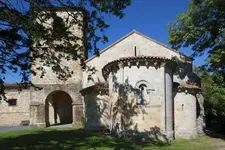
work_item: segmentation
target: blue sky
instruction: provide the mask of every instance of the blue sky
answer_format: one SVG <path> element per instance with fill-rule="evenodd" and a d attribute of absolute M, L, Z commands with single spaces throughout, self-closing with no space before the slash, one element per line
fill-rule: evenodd
<path fill-rule="evenodd" d="M 110 28 L 106 32 L 109 38 L 109 42 L 106 44 L 99 44 L 100 50 L 111 44 L 134 29 L 158 41 L 170 46 L 168 43 L 168 23 L 175 20 L 177 15 L 182 13 L 186 9 L 188 8 L 189 0 L 133 0 L 132 5 L 125 10 L 125 16 L 122 20 L 115 17 L 110 17 L 105 20 L 110 24 Z M 201 57 L 196 57 L 193 65 L 202 65 L 204 62 L 205 56 Z M 183 48 L 178 51 L 180 51 L 187 55 L 193 54 L 190 48 Z"/>
<path fill-rule="evenodd" d="M 133 30 L 136 30 L 158 41 L 170 46 L 168 43 L 168 30 L 167 32 L 169 22 L 175 20 L 177 15 L 182 13 L 188 6 L 189 0 L 133 0 L 132 5 L 125 10 L 125 15 L 123 19 L 116 18 L 111 16 L 106 18 L 106 22 L 111 26 L 106 30 L 106 34 L 110 41 L 106 44 L 99 43 L 100 50 L 104 49 L 107 46 L 111 44 Z M 19 82 L 20 80 L 17 74 L 7 74 L 5 82 Z M 205 56 L 195 58 L 194 65 L 203 65 L 206 54 Z M 180 51 L 187 55 L 191 55 L 192 51 L 188 48 L 182 48 L 178 51 Z"/>

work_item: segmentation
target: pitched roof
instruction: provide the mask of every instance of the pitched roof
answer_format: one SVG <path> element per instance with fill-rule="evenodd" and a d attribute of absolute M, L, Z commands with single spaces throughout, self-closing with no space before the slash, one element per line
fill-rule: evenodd
<path fill-rule="evenodd" d="M 108 90 L 108 84 L 106 83 L 99 83 L 95 84 L 95 85 L 84 88 L 81 90 L 80 91 L 81 94 L 84 95 L 87 93 L 90 93 L 94 91 L 100 91 L 108 93 L 109 88 Z"/>
<path fill-rule="evenodd" d="M 194 84 L 181 84 L 177 87 L 180 89 L 202 89 L 200 87 Z"/>
<path fill-rule="evenodd" d="M 101 54 L 108 50 L 109 49 L 123 40 L 131 35 L 135 33 L 149 40 L 162 46 L 181 55 L 185 57 L 189 58 L 193 60 L 194 59 L 190 56 L 185 55 L 184 53 L 180 52 L 179 51 L 168 46 L 164 44 L 149 37 L 135 30 L 134 30 L 130 32 L 121 38 L 110 45 L 99 52 L 99 54 Z M 98 56 L 96 55 L 94 55 L 85 61 L 86 63 L 90 61 L 96 57 Z"/>

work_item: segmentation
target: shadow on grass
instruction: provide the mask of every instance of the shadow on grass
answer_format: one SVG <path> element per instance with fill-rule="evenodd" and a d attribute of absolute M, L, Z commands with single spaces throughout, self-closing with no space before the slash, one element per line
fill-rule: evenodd
<path fill-rule="evenodd" d="M 32 150 L 39 149 L 58 150 L 65 149 L 63 150 L 84 149 L 97 149 L 102 148 L 109 149 L 113 149 L 117 150 L 122 149 L 132 150 L 141 149 L 146 146 L 149 146 L 149 143 L 139 142 L 141 141 L 128 140 L 117 138 L 113 138 L 109 136 L 95 133 L 88 132 L 80 129 L 78 130 L 39 130 L 31 132 L 30 133 L 32 134 L 24 134 L 20 132 L 19 131 L 17 135 L 2 137 L 4 138 L 0 138 L 0 149 L 5 150 L 17 149 L 18 150 L 28 150 L 26 149 Z M 165 146 L 165 144 L 161 143 L 160 142 L 158 146 Z"/>
<path fill-rule="evenodd" d="M 225 140 L 225 134 L 214 130 L 215 129 L 207 129 L 205 133 L 207 136 L 214 138 L 218 138 L 224 140 Z"/>

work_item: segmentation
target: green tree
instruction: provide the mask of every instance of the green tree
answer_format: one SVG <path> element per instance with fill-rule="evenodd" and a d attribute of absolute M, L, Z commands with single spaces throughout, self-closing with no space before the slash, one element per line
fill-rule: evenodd
<path fill-rule="evenodd" d="M 181 14 L 177 16 L 177 19 L 169 24 L 169 42 L 172 46 L 174 48 L 178 49 L 182 47 L 191 47 L 194 53 L 193 54 L 194 56 L 203 54 L 208 53 L 207 63 L 206 65 L 207 69 L 212 70 L 217 70 L 224 73 L 225 65 L 225 5 L 224 0 L 192 0 L 189 5 L 188 9 Z"/>
<path fill-rule="evenodd" d="M 84 60 L 83 55 L 80 51 L 86 49 L 91 50 L 98 54 L 98 49 L 97 44 L 100 42 L 106 42 L 109 40 L 105 34 L 105 30 L 110 26 L 105 21 L 105 16 L 112 15 L 121 18 L 124 16 L 123 10 L 131 4 L 131 0 L 12 0 L 1 0 L 0 3 L 0 94 L 4 94 L 4 86 L 5 74 L 9 71 L 20 74 L 21 80 L 22 83 L 29 82 L 30 73 L 36 74 L 35 70 L 31 70 L 31 63 L 37 59 L 43 63 L 43 65 L 51 67 L 61 80 L 65 80 L 74 73 L 65 66 L 60 65 L 61 59 L 63 58 L 67 60 L 81 60 L 81 66 Z M 54 9 L 59 7 L 64 10 L 72 20 L 70 25 L 78 25 L 88 35 L 81 37 L 73 34 L 68 30 L 69 26 L 59 17 L 55 13 Z M 48 23 L 49 18 L 53 19 L 51 26 L 53 28 L 48 28 L 42 25 Z M 85 47 L 81 44 L 71 44 L 71 41 L 78 41 L 85 42 Z M 38 68 L 42 73 L 41 76 L 43 76 L 45 72 L 44 67 L 42 66 Z M 77 18 L 81 15 L 85 15 L 85 22 Z M 55 44 L 53 43 L 58 40 L 63 40 L 64 44 Z M 54 52 L 49 48 L 44 48 L 43 45 L 47 45 L 54 48 Z M 39 49 L 32 48 L 34 42 Z M 70 13 L 75 10 L 78 13 Z M 42 43 L 38 41 L 45 41 Z M 58 56 L 55 52 L 58 52 Z"/>
<path fill-rule="evenodd" d="M 216 124 L 221 124 L 219 125 L 224 126 L 225 124 L 224 120 L 225 118 L 225 99 L 224 76 L 223 76 L 219 73 L 217 71 L 209 73 L 206 69 L 201 69 L 200 67 L 196 67 L 195 66 L 194 71 L 201 79 L 202 88 L 204 99 L 205 114 L 206 118 L 206 123 L 208 127 L 213 127 L 211 123 L 212 123 L 213 120 Z"/>
<path fill-rule="evenodd" d="M 195 73 L 201 78 L 204 101 L 205 110 L 206 118 L 206 122 L 209 126 L 212 121 L 217 123 L 213 125 L 217 125 L 221 124 L 223 126 L 225 125 L 224 121 L 225 115 L 225 5 L 224 0 L 191 0 L 188 9 L 181 14 L 177 16 L 177 19 L 169 24 L 169 42 L 172 46 L 174 48 L 178 49 L 182 47 L 190 47 L 193 51 L 193 56 L 201 55 L 206 53 L 208 54 L 206 64 L 199 68 L 194 69 Z"/>

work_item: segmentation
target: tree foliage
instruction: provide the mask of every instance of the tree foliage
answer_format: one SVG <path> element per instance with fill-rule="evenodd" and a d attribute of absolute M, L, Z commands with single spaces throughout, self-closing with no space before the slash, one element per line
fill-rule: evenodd
<path fill-rule="evenodd" d="M 109 40 L 105 34 L 105 30 L 110 26 L 106 22 L 104 16 L 109 15 L 113 15 L 120 18 L 124 16 L 123 10 L 130 5 L 131 0 L 12 0 L 1 0 L 0 3 L 0 80 L 0 90 L 3 94 L 5 75 L 8 71 L 20 74 L 22 84 L 25 82 L 30 82 L 29 79 L 30 73 L 36 74 L 35 70 L 39 70 L 41 73 L 41 77 L 43 77 L 45 73 L 44 65 L 50 67 L 56 73 L 58 78 L 65 80 L 74 73 L 67 66 L 63 66 L 61 62 L 62 59 L 71 60 L 80 60 L 81 66 L 84 60 L 83 53 L 85 49 L 92 50 L 97 54 L 98 50 L 97 46 L 98 42 L 106 42 Z M 75 25 L 80 27 L 86 36 L 82 36 L 75 34 L 69 29 Z M 59 6 L 63 11 L 67 13 L 68 17 L 65 22 L 62 17 L 59 17 L 55 11 Z M 42 66 L 32 69 L 31 67 L 35 60 L 42 62 Z M 51 27 L 47 25 L 52 18 Z M 78 19 L 81 15 L 85 20 Z M 70 21 L 69 17 L 72 18 Z"/>
<path fill-rule="evenodd" d="M 182 47 L 190 47 L 193 51 L 193 56 L 208 54 L 206 64 L 200 67 L 194 69 L 196 74 L 201 78 L 202 85 L 202 89 L 205 102 L 204 102 L 206 118 L 206 122 L 208 125 L 214 120 L 218 126 L 220 123 L 223 127 L 225 124 L 224 120 L 225 114 L 225 0 L 191 0 L 188 9 L 181 14 L 177 16 L 177 19 L 169 24 L 169 42 L 172 46 L 174 48 L 178 49 Z"/>
<path fill-rule="evenodd" d="M 194 52 L 193 55 L 201 55 L 208 52 L 207 64 L 206 65 L 207 69 L 212 70 L 217 70 L 224 73 L 225 65 L 225 4 L 224 0 L 192 0 L 187 10 L 185 10 L 182 14 L 177 16 L 177 19 L 169 24 L 169 42 L 173 48 L 188 47 L 190 46 Z"/>
<path fill-rule="evenodd" d="M 211 73 L 206 70 L 199 67 L 195 67 L 194 70 L 194 71 L 201 79 L 202 89 L 204 98 L 204 102 L 206 121 L 207 125 L 210 126 L 212 121 L 214 121 L 218 124 L 225 125 L 224 119 L 225 117 L 225 80 L 224 76 L 219 73 L 216 71 Z"/>

